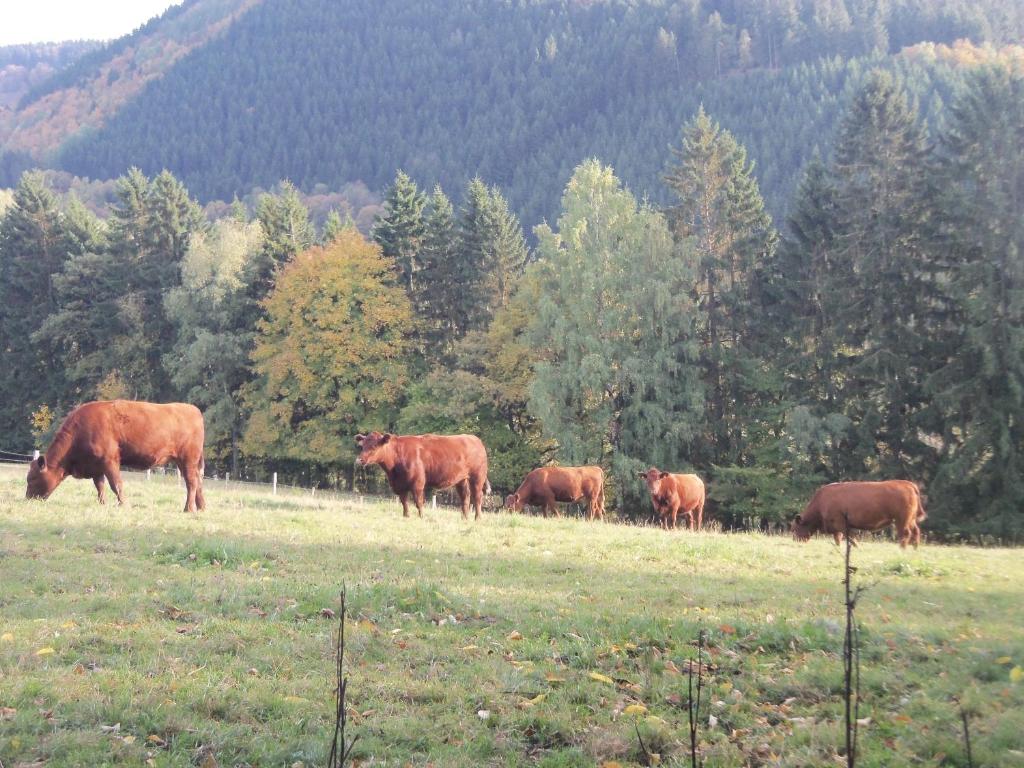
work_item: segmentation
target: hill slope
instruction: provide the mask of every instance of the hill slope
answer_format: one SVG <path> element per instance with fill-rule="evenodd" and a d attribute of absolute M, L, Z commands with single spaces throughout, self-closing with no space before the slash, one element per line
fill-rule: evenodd
<path fill-rule="evenodd" d="M 437 181 L 452 190 L 476 174 L 504 188 L 528 225 L 552 215 L 570 169 L 590 154 L 611 163 L 634 188 L 657 198 L 668 145 L 701 101 L 750 147 L 771 206 L 777 213 L 785 205 L 800 167 L 817 144 L 824 149 L 848 84 L 890 53 L 923 40 L 947 43 L 961 37 L 996 43 L 1021 40 L 1024 19 L 1006 0 L 900 0 L 885 4 L 832 0 L 738 4 L 724 0 L 689 2 L 547 0 L 525 3 L 490 0 L 344 0 L 265 0 L 244 14 L 250 0 L 193 0 L 178 14 L 153 24 L 137 42 L 125 42 L 118 57 L 80 72 L 74 87 L 62 88 L 25 105 L 0 137 L 4 149 L 42 157 L 61 147 L 56 163 L 67 170 L 95 178 L 113 178 L 134 164 L 151 173 L 168 167 L 202 199 L 225 198 L 289 178 L 307 190 L 320 183 L 334 189 L 358 179 L 380 190 L 400 166 L 427 186 Z M 927 108 L 933 93 L 949 88 L 950 72 L 919 68 L 905 73 Z M 196 20 L 202 12 L 210 24 L 198 30 Z"/>
<path fill-rule="evenodd" d="M 276 496 L 208 481 L 209 511 L 198 516 L 180 513 L 182 492 L 172 480 L 129 478 L 130 508 L 96 507 L 91 483 L 69 480 L 46 504 L 23 501 L 23 473 L 0 470 L 0 581 L 4 584 L 0 639 L 0 760 L 9 765 L 42 761 L 53 768 L 91 764 L 157 764 L 323 765 L 333 718 L 332 622 L 321 609 L 336 609 L 339 585 L 348 584 L 349 737 L 359 736 L 354 757 L 372 764 L 563 767 L 642 763 L 633 723 L 666 765 L 687 763 L 685 671 L 699 630 L 708 631 L 711 667 L 699 732 L 706 765 L 834 765 L 841 740 L 841 559 L 833 544 L 744 535 L 669 533 L 654 529 L 492 514 L 470 525 L 446 508 L 404 521 L 395 502 L 361 504 L 294 494 Z M 866 765 L 904 766 L 964 763 L 954 696 L 963 696 L 971 716 L 975 764 L 1001 765 L 1024 748 L 1024 684 L 1011 682 L 1014 665 L 1024 665 L 1024 633 L 1017 618 L 1023 573 L 1019 551 L 927 546 L 906 554 L 889 542 L 865 543 L 855 552 L 858 581 L 873 585 L 860 602 L 863 642 L 861 761 Z"/>

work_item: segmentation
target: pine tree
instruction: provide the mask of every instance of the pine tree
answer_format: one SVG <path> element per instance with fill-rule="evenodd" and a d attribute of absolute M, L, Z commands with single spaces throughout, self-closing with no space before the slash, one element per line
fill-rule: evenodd
<path fill-rule="evenodd" d="M 0 430 L 11 444 L 26 446 L 31 444 L 29 413 L 44 402 L 61 411 L 65 394 L 62 362 L 59 348 L 51 338 L 33 336 L 56 307 L 54 279 L 69 258 L 88 245 L 82 238 L 88 239 L 91 227 L 76 209 L 72 222 L 60 211 L 57 200 L 40 173 L 26 173 L 22 178 L 0 223 L 0 385 L 4 407 L 0 408 Z"/>
<path fill-rule="evenodd" d="M 942 226 L 935 246 L 950 265 L 945 290 L 957 308 L 954 322 L 944 327 L 944 365 L 932 375 L 927 384 L 944 416 L 943 455 L 930 498 L 934 522 L 959 531 L 982 531 L 1018 541 L 1024 533 L 1024 371 L 1024 220 L 1021 215 L 1024 200 L 1024 77 L 1003 68 L 989 68 L 972 76 L 953 104 L 948 125 L 940 138 L 935 185 L 946 192 L 935 217 Z"/>
<path fill-rule="evenodd" d="M 882 476 L 905 476 L 929 449 L 917 438 L 915 424 L 926 399 L 922 384 L 934 360 L 927 343 L 930 308 L 935 291 L 932 266 L 926 247 L 928 194 L 925 175 L 928 159 L 924 132 L 905 96 L 887 72 L 875 71 L 851 103 L 841 125 L 832 163 L 835 219 L 826 292 L 838 300 L 831 319 L 838 357 L 836 376 L 843 381 L 839 409 L 854 422 L 857 435 L 848 466 L 851 472 L 868 470 Z"/>
<path fill-rule="evenodd" d="M 374 224 L 372 238 L 381 248 L 383 255 L 395 263 L 399 272 L 399 281 L 406 289 L 414 305 L 419 305 L 417 299 L 419 295 L 418 274 L 422 267 L 420 253 L 426 228 L 424 212 L 426 197 L 408 175 L 399 169 L 394 181 L 387 190 L 384 202 L 384 211 Z"/>
<path fill-rule="evenodd" d="M 762 320 L 757 305 L 757 275 L 771 257 L 777 239 L 744 149 L 701 109 L 683 128 L 680 148 L 672 150 L 677 162 L 664 179 L 679 201 L 670 211 L 673 234 L 678 245 L 693 243 L 697 260 L 697 289 L 701 312 L 700 333 L 709 402 L 706 423 L 706 460 L 721 465 L 743 463 L 746 449 L 744 438 L 745 423 L 764 396 L 765 383 L 757 358 L 755 332 Z"/>
<path fill-rule="evenodd" d="M 424 327 L 425 355 L 430 358 L 449 355 L 456 339 L 465 332 L 467 321 L 456 309 L 460 304 L 463 287 L 455 276 L 458 245 L 454 209 L 448 197 L 438 184 L 430 197 L 426 210 L 425 231 L 420 255 L 422 267 L 419 313 Z"/>

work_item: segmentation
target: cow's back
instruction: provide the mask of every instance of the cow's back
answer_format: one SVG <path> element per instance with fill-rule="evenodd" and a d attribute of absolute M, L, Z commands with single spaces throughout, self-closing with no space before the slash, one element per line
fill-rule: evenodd
<path fill-rule="evenodd" d="M 473 435 L 427 435 L 403 436 L 396 438 L 399 442 L 398 459 L 404 474 L 412 478 L 422 470 L 426 485 L 441 488 L 448 487 L 466 479 L 482 475 L 486 480 L 487 466 L 486 450 L 481 440 Z"/>
<path fill-rule="evenodd" d="M 847 520 L 852 528 L 867 530 L 876 530 L 897 521 L 916 520 L 920 506 L 919 490 L 914 483 L 902 480 L 866 481 L 836 483 L 824 486 L 813 496 L 811 505 L 820 516 L 828 532 L 843 530 Z"/>
<path fill-rule="evenodd" d="M 136 401 L 115 400 L 85 403 L 70 415 L 65 425 L 69 433 L 68 457 L 70 461 L 87 458 L 116 459 L 124 467 L 148 468 L 174 458 L 185 460 L 198 460 L 202 453 L 204 438 L 203 418 L 199 409 L 192 405 L 182 403 L 158 404 Z"/>
<path fill-rule="evenodd" d="M 698 506 L 702 506 L 705 500 L 705 487 L 703 482 L 696 474 L 672 474 L 670 476 L 677 496 L 683 509 L 690 509 Z"/>

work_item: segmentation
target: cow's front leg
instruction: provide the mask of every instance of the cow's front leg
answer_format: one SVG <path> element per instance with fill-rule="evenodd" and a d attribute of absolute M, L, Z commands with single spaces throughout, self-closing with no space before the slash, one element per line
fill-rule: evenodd
<path fill-rule="evenodd" d="M 834 542 L 836 546 L 840 546 L 843 538 L 842 532 L 837 531 L 833 533 Z"/>
<path fill-rule="evenodd" d="M 677 527 L 678 509 L 674 509 L 671 514 L 671 527 L 674 531 Z"/>
<path fill-rule="evenodd" d="M 403 508 L 403 517 L 407 518 L 409 517 L 408 502 L 408 491 L 402 491 L 397 494 Z"/>
<path fill-rule="evenodd" d="M 101 473 L 101 475 L 94 477 L 93 480 L 95 486 L 98 494 L 98 500 L 101 505 L 106 504 L 106 482 L 105 478 Z"/>
<path fill-rule="evenodd" d="M 126 500 L 124 494 L 122 478 L 121 477 L 119 466 L 111 463 L 106 466 L 104 470 L 104 474 L 116 496 L 120 505 L 126 505 Z"/>

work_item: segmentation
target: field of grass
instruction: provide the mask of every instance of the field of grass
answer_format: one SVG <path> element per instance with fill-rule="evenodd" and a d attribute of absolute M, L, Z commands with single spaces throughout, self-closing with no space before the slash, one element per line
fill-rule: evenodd
<path fill-rule="evenodd" d="M 333 721 L 333 632 L 337 623 L 320 612 L 336 608 L 340 585 L 348 585 L 349 734 L 360 737 L 354 753 L 359 766 L 638 766 L 643 759 L 635 731 L 663 765 L 688 765 L 685 670 L 699 629 L 708 631 L 712 667 L 701 735 L 706 766 L 841 765 L 842 555 L 828 539 L 801 545 L 785 538 L 686 532 L 498 514 L 467 524 L 451 509 L 430 510 L 423 519 L 401 519 L 398 502 L 360 503 L 207 485 L 208 511 L 197 515 L 182 514 L 183 491 L 170 480 L 128 479 L 129 508 L 96 505 L 91 482 L 67 481 L 48 502 L 25 502 L 22 470 L 0 470 L 0 762 L 4 766 L 323 766 Z M 966 765 L 955 696 L 970 714 L 975 766 L 1024 766 L 1024 558 L 1019 550 L 924 546 L 915 553 L 881 541 L 864 543 L 854 554 L 859 582 L 871 585 L 858 610 L 863 626 L 862 766 Z"/>

